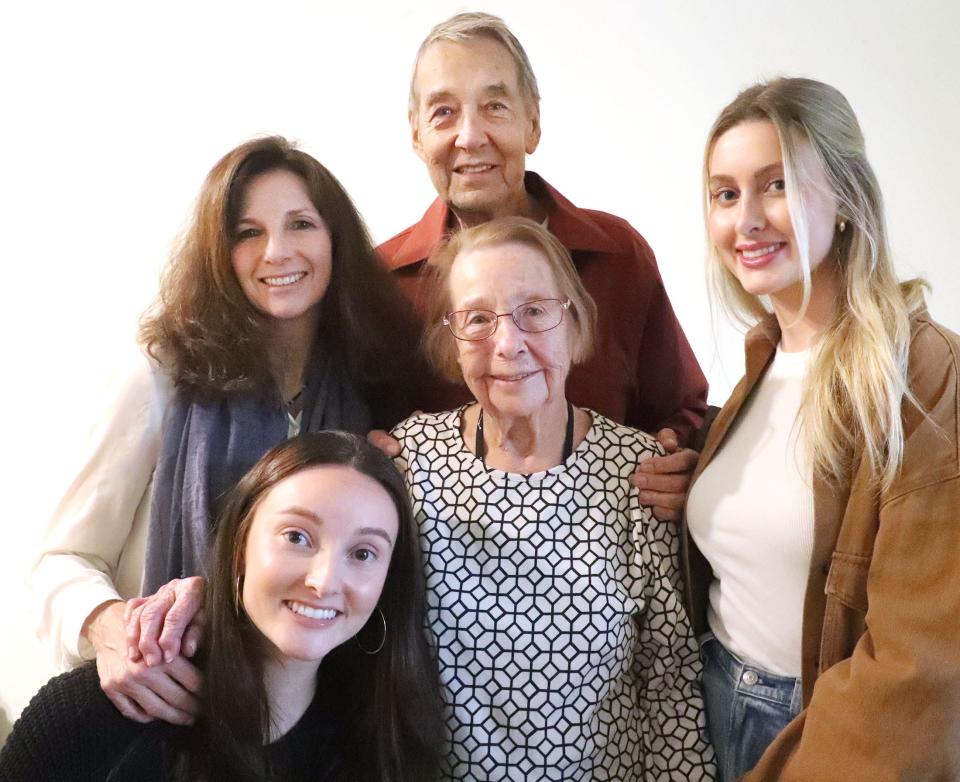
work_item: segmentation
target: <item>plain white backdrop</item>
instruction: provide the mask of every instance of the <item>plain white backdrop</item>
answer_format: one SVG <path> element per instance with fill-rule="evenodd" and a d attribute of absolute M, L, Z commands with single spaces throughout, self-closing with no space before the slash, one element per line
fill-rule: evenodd
<path fill-rule="evenodd" d="M 103 385 L 133 340 L 138 317 L 155 293 L 159 271 L 207 170 L 227 149 L 256 134 L 279 133 L 297 139 L 345 183 L 378 242 L 416 221 L 434 195 L 425 170 L 410 148 L 405 102 L 412 58 L 430 26 L 461 10 L 486 10 L 503 16 L 526 47 L 541 85 L 543 141 L 528 163 L 577 204 L 625 216 L 652 243 L 677 314 L 711 383 L 711 402 L 721 404 L 741 372 L 740 335 L 711 316 L 703 280 L 700 168 L 704 135 L 717 112 L 746 84 L 775 75 L 805 75 L 833 83 L 849 97 L 866 132 L 869 153 L 884 189 L 894 250 L 902 276 L 922 274 L 934 285 L 929 308 L 945 325 L 960 331 L 960 282 L 954 270 L 960 157 L 956 139 L 960 120 L 960 5 L 950 1 L 806 0 L 802 3 L 618 0 L 486 3 L 482 6 L 423 0 L 414 9 L 387 2 L 173 0 L 162 4 L 37 2 L 6 5 L 0 16 L 1 253 L 6 271 L 0 316 L 4 367 L 2 463 L 6 501 L 0 529 L 0 735 L 53 669 L 32 635 L 33 612 L 23 583 L 45 521 L 71 473 L 71 458 L 97 414 Z"/>

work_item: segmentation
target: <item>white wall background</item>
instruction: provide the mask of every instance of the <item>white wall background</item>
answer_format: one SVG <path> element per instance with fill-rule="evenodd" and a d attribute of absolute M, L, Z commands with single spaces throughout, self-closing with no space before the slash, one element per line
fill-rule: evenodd
<path fill-rule="evenodd" d="M 296 138 L 340 177 L 381 241 L 417 219 L 434 194 L 422 166 L 410 149 L 405 114 L 407 83 L 415 49 L 432 24 L 470 6 L 439 0 L 419 0 L 414 11 L 390 2 L 172 0 L 162 3 L 36 1 L 6 5 L 0 13 L 0 253 L 5 271 L 0 319 L 4 372 L 2 476 L 7 500 L 0 531 L 0 736 L 52 670 L 31 634 L 31 607 L 22 583 L 46 518 L 69 475 L 71 456 L 95 417 L 104 380 L 133 339 L 138 316 L 154 295 L 160 268 L 206 172 L 223 152 L 252 135 L 273 132 Z M 803 74 L 831 82 L 847 94 L 860 118 L 887 201 L 893 244 L 902 275 L 924 274 L 933 284 L 930 308 L 943 323 L 960 332 L 960 282 L 955 272 L 960 110 L 960 5 L 948 0 L 807 0 L 793 3 L 618 0 L 488 1 L 482 8 L 504 16 L 526 47 L 542 86 L 543 142 L 530 164 L 576 203 L 622 215 L 641 231 L 654 247 L 675 309 L 712 384 L 711 401 L 720 404 L 740 373 L 739 337 L 727 327 L 713 330 L 703 282 L 699 178 L 702 143 L 715 113 L 740 89 L 760 77 Z"/>

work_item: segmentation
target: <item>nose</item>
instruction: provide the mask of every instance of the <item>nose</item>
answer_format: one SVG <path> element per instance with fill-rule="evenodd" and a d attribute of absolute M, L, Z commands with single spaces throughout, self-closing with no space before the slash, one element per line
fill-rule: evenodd
<path fill-rule="evenodd" d="M 524 350 L 526 334 L 519 328 L 510 315 L 501 315 L 498 319 L 497 329 L 491 337 L 494 341 L 494 346 L 497 353 L 506 358 L 514 358 Z"/>
<path fill-rule="evenodd" d="M 486 130 L 482 119 L 476 111 L 466 110 L 462 112 L 456 142 L 458 148 L 469 150 L 480 148 L 487 142 Z"/>
<path fill-rule="evenodd" d="M 742 236 L 746 236 L 765 227 L 767 221 L 763 206 L 762 199 L 758 196 L 745 192 L 741 194 L 738 209 L 736 228 L 738 233 Z"/>
<path fill-rule="evenodd" d="M 290 254 L 287 238 L 284 231 L 275 231 L 268 234 L 264 253 L 264 260 L 269 263 L 280 264 L 289 260 Z"/>
<path fill-rule="evenodd" d="M 324 551 L 319 551 L 311 559 L 310 565 L 304 583 L 319 596 L 339 593 L 341 586 L 341 581 L 338 564 L 335 557 Z"/>

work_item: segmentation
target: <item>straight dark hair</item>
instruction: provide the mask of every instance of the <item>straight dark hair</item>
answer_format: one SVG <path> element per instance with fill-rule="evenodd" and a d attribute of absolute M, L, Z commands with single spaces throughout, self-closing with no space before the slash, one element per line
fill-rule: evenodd
<path fill-rule="evenodd" d="M 242 291 L 231 264 L 237 222 L 248 185 L 257 176 L 275 170 L 289 171 L 302 179 L 311 200 L 330 232 L 333 258 L 330 283 L 322 302 L 317 339 L 336 364 L 347 373 L 347 378 L 360 384 L 386 382 L 411 361 L 416 349 L 416 333 L 409 311 L 387 271 L 379 262 L 364 223 L 340 182 L 318 161 L 281 136 L 272 136 L 248 141 L 226 154 L 209 172 L 199 194 L 191 222 L 181 238 L 162 277 L 159 297 L 143 319 L 138 337 L 149 353 L 167 368 L 174 381 L 220 391 L 273 385 L 267 353 L 267 318 L 256 310 Z"/>
<path fill-rule="evenodd" d="M 265 639 L 236 604 L 235 591 L 249 528 L 259 504 L 275 485 L 301 470 L 324 465 L 348 466 L 377 481 L 392 498 L 399 517 L 399 530 L 379 604 L 388 629 L 382 649 L 375 655 L 364 654 L 352 639 L 325 656 L 318 673 L 318 690 L 330 696 L 329 713 L 346 739 L 343 761 L 349 780 L 379 782 L 421 782 L 436 778 L 443 732 L 438 668 L 425 637 L 425 586 L 416 525 L 402 478 L 388 457 L 356 435 L 329 431 L 302 435 L 271 449 L 241 480 L 229 496 L 217 526 L 206 599 L 203 714 L 189 734 L 179 773 L 183 780 L 255 780 L 272 779 L 264 750 L 268 740 L 270 715 L 263 679 Z M 371 618 L 371 636 L 379 637 L 379 618 Z"/>

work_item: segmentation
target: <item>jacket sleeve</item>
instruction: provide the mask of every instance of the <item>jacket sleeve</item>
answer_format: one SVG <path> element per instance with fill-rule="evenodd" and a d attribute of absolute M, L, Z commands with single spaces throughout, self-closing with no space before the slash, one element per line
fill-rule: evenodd
<path fill-rule="evenodd" d="M 879 529 L 866 581 L 866 631 L 857 642 L 852 655 L 824 671 L 817 679 L 808 708 L 784 730 L 745 779 L 751 782 L 766 780 L 861 780 L 875 782 L 899 780 L 960 780 L 960 563 L 960 476 L 953 475 L 889 500 L 881 509 Z M 839 596 L 856 603 L 856 594 Z"/>
<path fill-rule="evenodd" d="M 157 366 L 138 354 L 138 362 L 113 382 L 105 411 L 93 429 L 79 459 L 75 475 L 46 528 L 39 555 L 30 577 L 32 594 L 37 604 L 38 636 L 51 650 L 58 667 L 66 669 L 93 657 L 93 648 L 80 635 L 83 623 L 93 610 L 104 602 L 133 596 L 122 593 L 117 583 L 121 556 L 142 556 L 150 484 L 158 456 L 162 419 L 173 389 L 167 377 Z M 138 583 L 123 591 L 139 591 Z"/>
<path fill-rule="evenodd" d="M 679 539 L 674 524 L 656 522 L 648 509 L 635 504 L 632 513 L 635 551 L 646 577 L 644 592 L 645 610 L 640 622 L 639 646 L 634 668 L 638 683 L 640 712 L 643 725 L 645 780 L 713 780 L 715 776 L 714 753 L 707 739 L 704 709 L 699 683 L 701 668 L 699 650 L 683 608 L 681 578 L 678 567 Z"/>
<path fill-rule="evenodd" d="M 707 381 L 676 317 L 659 272 L 653 251 L 637 232 L 631 229 L 633 251 L 639 263 L 650 269 L 650 288 L 647 300 L 647 310 L 639 351 L 636 397 L 626 423 L 654 434 L 666 426 L 675 430 L 682 444 L 688 443 L 693 433 L 701 427 L 706 407 Z"/>

